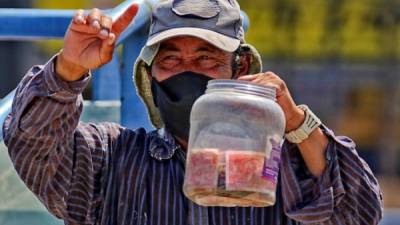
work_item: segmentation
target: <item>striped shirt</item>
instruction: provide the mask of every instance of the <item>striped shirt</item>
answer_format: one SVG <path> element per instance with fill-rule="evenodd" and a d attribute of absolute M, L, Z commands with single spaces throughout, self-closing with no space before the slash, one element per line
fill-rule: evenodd
<path fill-rule="evenodd" d="M 66 82 L 55 76 L 53 58 L 46 65 L 33 67 L 22 80 L 17 89 L 11 112 L 3 125 L 4 137 L 12 161 L 17 172 L 26 185 L 48 209 L 52 214 L 64 220 L 65 224 L 138 225 L 258 225 L 323 224 L 377 224 L 382 216 L 382 197 L 378 183 L 368 166 L 357 154 L 354 143 L 348 138 L 335 136 L 327 127 L 321 127 L 329 139 L 326 157 L 328 166 L 322 176 L 315 178 L 309 173 L 295 143 L 283 142 L 282 154 L 276 204 L 271 207 L 202 207 L 187 199 L 182 190 L 185 167 L 185 152 L 177 148 L 173 138 L 167 133 L 162 134 L 156 131 L 147 132 L 143 129 L 131 130 L 112 123 L 90 124 L 79 122 L 82 105 L 81 93 L 90 79 L 89 75 L 76 82 Z"/>

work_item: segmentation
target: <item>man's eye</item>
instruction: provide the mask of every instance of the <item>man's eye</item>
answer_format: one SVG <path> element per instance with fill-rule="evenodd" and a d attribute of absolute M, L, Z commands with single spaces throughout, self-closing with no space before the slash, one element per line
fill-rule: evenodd
<path fill-rule="evenodd" d="M 199 62 L 205 64 L 213 64 L 217 62 L 217 60 L 215 58 L 205 55 L 204 56 L 200 56 L 198 59 Z"/>
<path fill-rule="evenodd" d="M 216 66 L 217 64 L 217 60 L 215 58 L 205 55 L 204 56 L 200 56 L 197 60 L 198 65 L 202 67 L 203 68 L 208 69 Z"/>
<path fill-rule="evenodd" d="M 213 58 L 209 56 L 205 55 L 204 56 L 200 56 L 199 59 L 202 60 L 213 60 Z"/>
<path fill-rule="evenodd" d="M 180 62 L 180 58 L 176 56 L 172 56 L 174 55 L 170 56 L 167 56 L 162 58 L 160 62 L 162 65 L 167 66 L 174 66 Z"/>
<path fill-rule="evenodd" d="M 164 61 L 168 61 L 169 60 L 174 61 L 175 60 L 179 60 L 177 56 L 167 56 L 163 58 Z"/>

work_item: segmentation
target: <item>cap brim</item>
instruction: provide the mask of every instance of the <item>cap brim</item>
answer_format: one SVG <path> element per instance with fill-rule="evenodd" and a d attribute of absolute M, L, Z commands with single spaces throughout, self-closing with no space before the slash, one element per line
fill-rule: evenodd
<path fill-rule="evenodd" d="M 230 37 L 221 34 L 213 31 L 199 28 L 185 27 L 187 28 L 175 28 L 164 31 L 154 35 L 148 39 L 146 45 L 149 46 L 156 44 L 168 39 L 179 36 L 191 36 L 196 37 L 208 42 L 216 47 L 228 52 L 234 52 L 238 48 L 240 44 L 240 40 Z"/>

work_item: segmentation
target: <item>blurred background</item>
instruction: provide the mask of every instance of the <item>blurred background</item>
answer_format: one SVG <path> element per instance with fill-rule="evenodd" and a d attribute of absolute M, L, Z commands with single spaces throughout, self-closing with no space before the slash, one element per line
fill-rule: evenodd
<path fill-rule="evenodd" d="M 384 194 L 386 218 L 384 224 L 399 224 L 389 219 L 400 214 L 395 208 L 400 208 L 400 196 L 396 193 L 400 186 L 400 67 L 400 1 L 393 0 L 240 0 L 241 7 L 250 17 L 250 27 L 246 35 L 247 41 L 255 46 L 264 58 L 264 70 L 274 71 L 286 81 L 297 103 L 308 104 L 324 122 L 329 127 L 333 129 L 337 135 L 345 135 L 351 137 L 357 144 L 359 153 L 368 163 L 379 179 Z M 0 99 L 5 96 L 16 87 L 23 74 L 34 64 L 43 64 L 62 47 L 62 41 L 49 40 L 29 42 L 9 41 L 0 41 Z M 50 224 L 57 223 L 31 195 L 17 178 L 10 164 L 4 145 L 0 143 L 0 224 L 23 224 L 11 222 L 17 217 L 15 210 L 25 210 L 26 214 L 31 213 L 30 218 L 41 218 L 41 225 L 46 218 Z M 50 9 L 111 8 L 117 5 L 122 1 L 109 0 L 0 0 L 0 8 L 46 8 Z M 112 110 L 96 110 L 89 104 L 83 118 L 89 120 L 118 120 L 118 105 L 111 105 Z M 90 86 L 84 94 L 85 99 L 91 100 Z M 33 224 L 34 219 L 29 219 L 29 224 Z M 21 202 L 21 198 L 29 199 Z"/>

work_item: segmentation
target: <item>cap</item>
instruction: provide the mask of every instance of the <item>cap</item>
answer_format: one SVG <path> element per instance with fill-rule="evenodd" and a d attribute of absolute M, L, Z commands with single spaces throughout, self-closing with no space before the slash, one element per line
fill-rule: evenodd
<path fill-rule="evenodd" d="M 178 36 L 192 36 L 200 38 L 221 49 L 228 52 L 232 52 L 236 50 L 240 44 L 245 42 L 244 39 L 243 21 L 240 13 L 240 7 L 236 0 L 167 0 L 161 2 L 153 9 L 150 30 L 146 46 L 152 46 L 159 43 L 164 40 Z"/>

